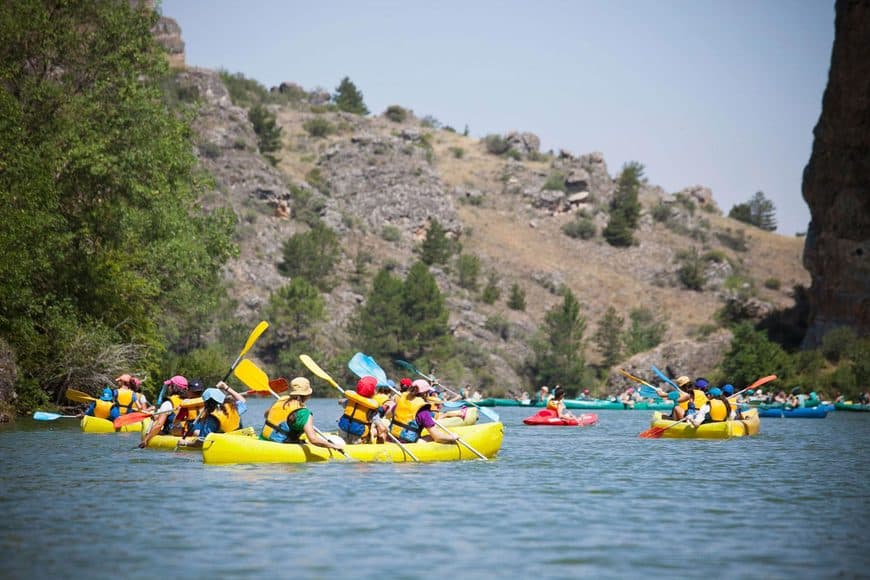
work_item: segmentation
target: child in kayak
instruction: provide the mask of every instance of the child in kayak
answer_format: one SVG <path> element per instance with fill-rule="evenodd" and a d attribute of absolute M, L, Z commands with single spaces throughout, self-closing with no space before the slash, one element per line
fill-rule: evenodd
<path fill-rule="evenodd" d="M 555 412 L 559 419 L 580 419 L 567 411 L 563 400 L 565 395 L 565 391 L 561 386 L 557 385 L 553 392 L 553 396 L 547 404 L 547 408 Z"/>
<path fill-rule="evenodd" d="M 228 433 L 242 427 L 241 417 L 247 410 L 246 399 L 241 395 L 221 380 L 216 387 L 205 389 L 202 396 L 204 406 L 199 418 L 194 422 L 192 436 L 184 439 L 178 443 L 182 446 L 199 446 L 209 433 Z M 227 395 L 231 396 L 229 401 Z"/>
<path fill-rule="evenodd" d="M 391 419 L 390 432 L 393 436 L 405 443 L 415 443 L 420 437 L 423 429 L 428 429 L 430 439 L 440 443 L 452 443 L 457 441 L 457 436 L 442 429 L 436 425 L 428 398 L 433 389 L 427 380 L 417 379 L 412 384 L 408 391 L 398 397 L 395 404 L 387 413 L 387 417 Z"/>
<path fill-rule="evenodd" d="M 290 387 L 286 395 L 279 398 L 265 414 L 265 423 L 259 438 L 279 443 L 301 443 L 300 438 L 304 433 L 308 443 L 316 446 L 341 450 L 344 448 L 344 441 L 337 437 L 328 440 L 320 435 L 314 425 L 312 412 L 304 405 L 313 391 L 307 378 L 297 377 L 290 382 Z"/>

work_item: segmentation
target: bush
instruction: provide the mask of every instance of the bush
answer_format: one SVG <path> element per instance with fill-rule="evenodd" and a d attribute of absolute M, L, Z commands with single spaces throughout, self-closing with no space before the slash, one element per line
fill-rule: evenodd
<path fill-rule="evenodd" d="M 725 263 L 729 262 L 728 258 L 724 251 L 716 249 L 717 250 L 711 250 L 707 252 L 703 255 L 703 260 L 707 262 L 721 263 Z"/>
<path fill-rule="evenodd" d="M 597 232 L 597 228 L 595 224 L 591 219 L 584 217 L 579 217 L 574 220 L 563 225 L 562 231 L 571 238 L 587 240 L 593 238 Z"/>
<path fill-rule="evenodd" d="M 720 243 L 733 251 L 744 252 L 748 250 L 747 239 L 745 234 L 745 230 L 738 230 L 733 233 L 729 229 L 724 232 L 718 232 L 715 234 Z"/>
<path fill-rule="evenodd" d="M 502 155 L 506 153 L 510 150 L 510 145 L 503 136 L 496 134 L 490 134 L 484 137 L 484 142 L 487 152 L 496 155 Z"/>
<path fill-rule="evenodd" d="M 218 158 L 222 155 L 222 148 L 218 144 L 210 142 L 206 142 L 199 145 L 198 149 L 203 156 L 209 159 L 214 160 Z"/>
<path fill-rule="evenodd" d="M 335 127 L 327 120 L 321 117 L 315 117 L 308 120 L 303 123 L 303 128 L 311 137 L 321 138 L 325 137 L 335 132 Z"/>
<path fill-rule="evenodd" d="M 832 363 L 836 363 L 846 356 L 849 351 L 858 340 L 857 336 L 854 330 L 848 327 L 840 327 L 831 330 L 825 334 L 822 340 L 821 351 L 825 358 Z"/>
<path fill-rule="evenodd" d="M 498 336 L 503 340 L 508 340 L 510 337 L 510 323 L 500 315 L 496 314 L 487 318 L 485 325 L 486 330 L 487 330 Z"/>
<path fill-rule="evenodd" d="M 258 137 L 258 147 L 260 152 L 269 160 L 272 165 L 276 165 L 277 161 L 271 154 L 276 151 L 280 150 L 282 146 L 281 139 L 282 128 L 277 125 L 276 115 L 261 105 L 256 105 L 249 110 L 248 117 L 249 121 L 252 123 L 254 130 Z"/>
<path fill-rule="evenodd" d="M 655 221 L 663 223 L 667 223 L 671 219 L 672 211 L 670 205 L 663 203 L 659 203 L 652 209 L 651 214 Z"/>
<path fill-rule="evenodd" d="M 557 171 L 550 174 L 542 187 L 542 190 L 547 190 L 566 191 L 565 176 L 563 173 Z"/>
<path fill-rule="evenodd" d="M 398 123 L 402 123 L 407 119 L 408 115 L 408 111 L 402 107 L 397 105 L 390 105 L 386 110 L 384 114 L 388 119 L 394 122 Z"/>
<path fill-rule="evenodd" d="M 514 283 L 511 288 L 510 295 L 508 299 L 507 306 L 513 310 L 524 311 L 526 307 L 525 295 L 525 291 L 520 287 L 518 283 Z"/>
<path fill-rule="evenodd" d="M 477 255 L 469 254 L 461 254 L 457 260 L 458 280 L 460 287 L 470 290 L 476 291 L 478 287 L 478 277 L 480 270 L 480 260 Z"/>
<path fill-rule="evenodd" d="M 348 112 L 359 115 L 367 115 L 369 112 L 364 102 L 362 92 L 358 90 L 354 83 L 347 76 L 342 79 L 333 96 L 333 99 L 338 108 L 342 111 Z"/>
<path fill-rule="evenodd" d="M 398 227 L 391 225 L 387 225 L 382 228 L 381 235 L 382 239 L 389 242 L 398 242 L 401 238 L 401 232 Z"/>
<path fill-rule="evenodd" d="M 454 158 L 458 159 L 462 159 L 465 155 L 465 151 L 462 147 L 458 147 L 454 146 L 455 147 L 450 147 L 449 151 L 450 151 Z"/>
<path fill-rule="evenodd" d="M 248 79 L 241 73 L 230 74 L 227 70 L 221 70 L 220 75 L 221 79 L 226 87 L 233 103 L 238 106 L 247 108 L 260 103 L 267 99 L 269 94 L 267 89 L 254 79 Z"/>
<path fill-rule="evenodd" d="M 296 234 L 291 237 L 283 244 L 283 260 L 278 266 L 278 271 L 285 276 L 293 278 L 302 277 L 325 292 L 331 288 L 333 280 L 330 275 L 341 253 L 339 242 L 335 233 L 321 222 L 317 222 L 308 232 Z"/>
<path fill-rule="evenodd" d="M 705 282 L 704 267 L 704 263 L 698 253 L 697 249 L 693 248 L 691 250 L 678 253 L 676 260 L 680 265 L 677 271 L 678 278 L 685 288 L 696 291 L 701 291 Z"/>
<path fill-rule="evenodd" d="M 487 283 L 482 292 L 481 299 L 485 304 L 494 304 L 500 297 L 500 290 L 498 286 L 498 275 L 491 271 L 487 279 Z"/>
<path fill-rule="evenodd" d="M 425 115 L 421 121 L 421 126 L 428 128 L 437 129 L 441 127 L 440 121 L 432 115 Z"/>
<path fill-rule="evenodd" d="M 764 287 L 773 290 L 780 290 L 781 286 L 781 281 L 777 278 L 769 278 L 764 281 Z"/>

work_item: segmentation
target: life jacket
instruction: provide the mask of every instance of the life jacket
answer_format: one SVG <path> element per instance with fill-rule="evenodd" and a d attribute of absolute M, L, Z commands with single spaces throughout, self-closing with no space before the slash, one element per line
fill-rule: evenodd
<path fill-rule="evenodd" d="M 546 408 L 551 410 L 558 411 L 558 403 L 555 399 L 551 399 L 546 403 Z"/>
<path fill-rule="evenodd" d="M 186 422 L 179 421 L 176 425 L 176 419 L 183 400 L 178 394 L 172 394 L 166 398 L 172 403 L 173 411 L 169 413 L 164 423 L 161 434 L 170 434 L 182 436 L 185 435 Z"/>
<path fill-rule="evenodd" d="M 114 391 L 114 398 L 119 410 L 119 415 L 125 415 L 134 411 L 133 406 L 138 403 L 138 394 L 130 389 L 122 386 Z"/>
<path fill-rule="evenodd" d="M 106 401 L 102 399 L 97 399 L 94 404 L 93 416 L 104 419 L 109 419 L 112 414 L 112 410 L 114 406 L 114 401 Z"/>
<path fill-rule="evenodd" d="M 705 393 L 699 389 L 695 389 L 693 394 L 694 400 L 693 398 L 694 405 L 696 409 L 700 409 L 708 403 L 708 399 Z"/>
<path fill-rule="evenodd" d="M 301 403 L 295 399 L 291 400 L 286 395 L 278 399 L 270 408 L 267 413 L 264 426 L 261 435 L 261 439 L 270 440 L 274 432 L 282 434 L 285 438 L 285 442 L 298 442 L 300 433 L 293 432 L 288 426 L 292 423 L 296 412 L 302 407 Z"/>
<path fill-rule="evenodd" d="M 710 408 L 708 415 L 713 422 L 718 422 L 727 420 L 729 415 L 729 409 L 725 402 L 717 398 L 714 398 L 709 400 Z"/>
<path fill-rule="evenodd" d="M 226 433 L 237 430 L 241 427 L 241 419 L 235 404 L 227 402 L 222 405 L 212 412 L 211 416 L 217 420 L 219 425 L 219 432 Z"/>
<path fill-rule="evenodd" d="M 372 397 L 378 405 L 379 408 L 382 408 L 391 398 L 391 393 L 374 393 L 376 394 Z"/>
<path fill-rule="evenodd" d="M 350 390 L 346 390 L 344 394 L 347 398 L 347 402 L 343 413 L 338 422 L 339 429 L 352 435 L 364 437 L 368 434 L 371 423 L 369 416 L 371 410 L 377 409 L 379 405 L 375 399 L 362 396 L 355 391 Z"/>
<path fill-rule="evenodd" d="M 416 421 L 416 416 L 420 409 L 430 404 L 423 397 L 416 397 L 412 400 L 408 399 L 407 393 L 403 393 L 397 400 L 393 418 L 390 425 L 390 432 L 396 437 L 408 442 L 415 442 L 420 436 L 422 428 Z"/>

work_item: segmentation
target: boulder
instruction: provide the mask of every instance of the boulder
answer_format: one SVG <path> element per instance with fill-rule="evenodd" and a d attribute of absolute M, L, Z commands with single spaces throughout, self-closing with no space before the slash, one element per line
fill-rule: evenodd
<path fill-rule="evenodd" d="M 511 132 L 506 135 L 506 140 L 510 147 L 524 156 L 539 153 L 540 145 L 540 141 L 539 137 L 532 133 L 526 132 Z"/>

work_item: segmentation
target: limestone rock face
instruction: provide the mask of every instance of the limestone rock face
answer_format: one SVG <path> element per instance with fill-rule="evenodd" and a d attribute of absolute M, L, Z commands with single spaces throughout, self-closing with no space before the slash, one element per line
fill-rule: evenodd
<path fill-rule="evenodd" d="M 851 326 L 861 335 L 867 335 L 870 330 L 870 192 L 870 2 L 863 0 L 838 0 L 836 4 L 835 37 L 828 83 L 824 96 L 821 116 L 815 128 L 812 154 L 803 176 L 803 195 L 811 211 L 811 220 L 805 244 L 803 260 L 812 277 L 809 330 L 804 340 L 804 347 L 815 347 L 827 331 L 838 326 Z"/>
<path fill-rule="evenodd" d="M 162 16 L 154 28 L 153 33 L 157 41 L 167 50 L 170 66 L 174 68 L 185 68 L 185 44 L 181 35 L 181 28 L 174 19 Z"/>

